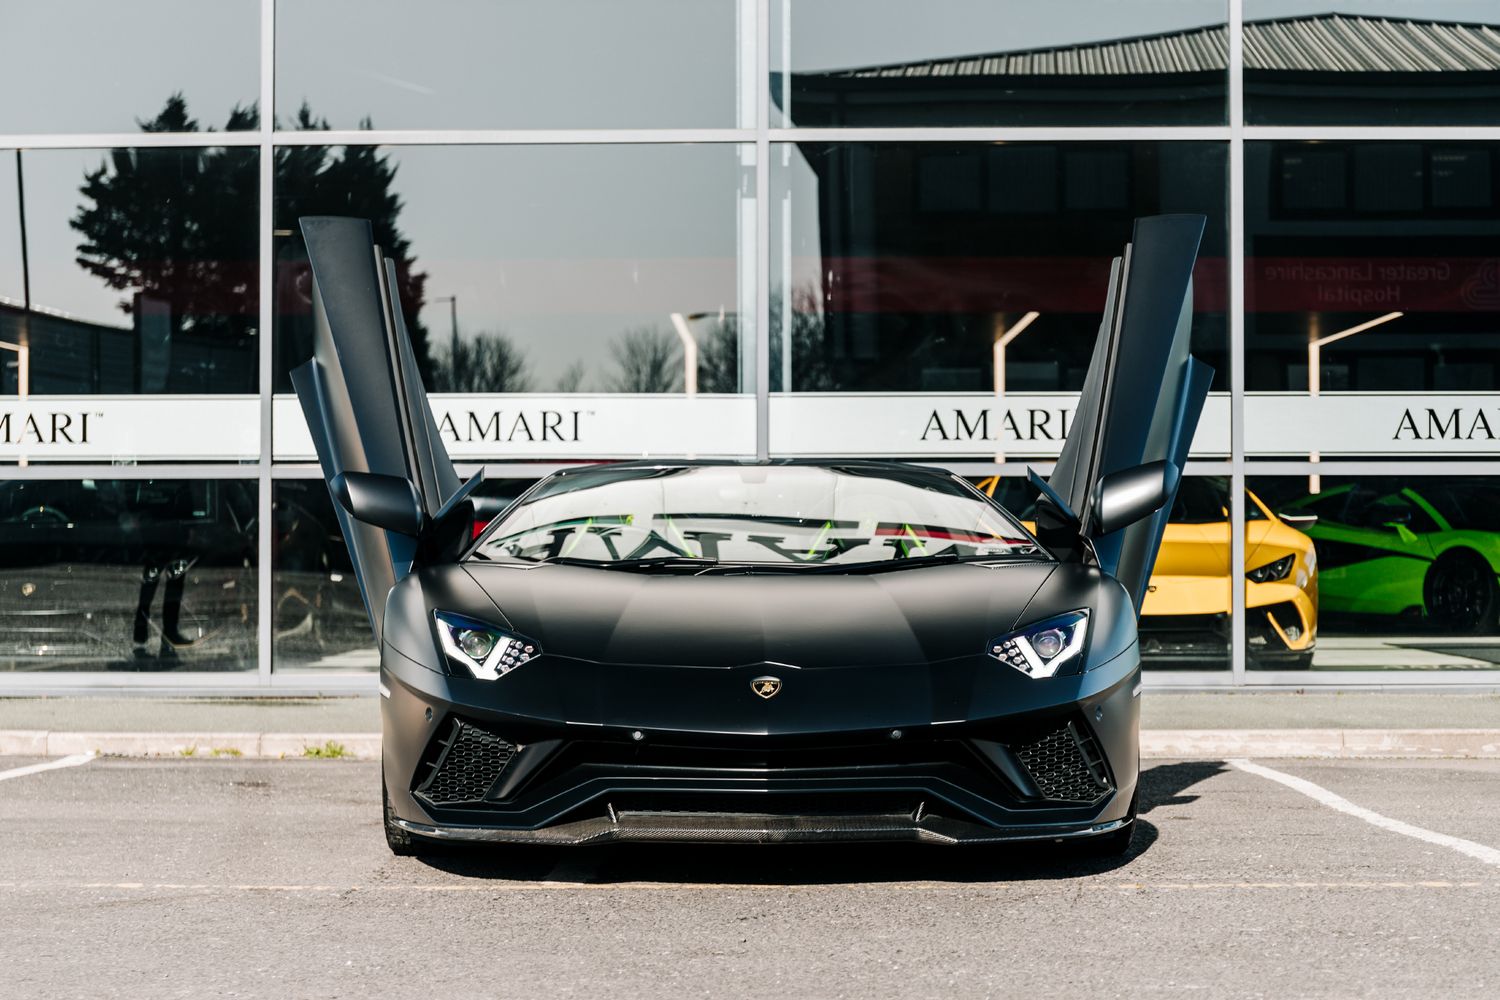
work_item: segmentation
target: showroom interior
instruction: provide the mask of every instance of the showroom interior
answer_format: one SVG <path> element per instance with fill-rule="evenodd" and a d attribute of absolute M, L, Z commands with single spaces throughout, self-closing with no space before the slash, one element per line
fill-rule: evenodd
<path fill-rule="evenodd" d="M 413 4 L 387 0 L 61 1 L 14 11 L 0 82 L 0 691 L 92 687 L 373 691 L 376 662 L 367 619 L 288 373 L 309 354 L 313 319 L 302 215 L 369 217 L 384 253 L 400 262 L 401 304 L 445 441 L 462 474 L 485 470 L 478 511 L 488 519 L 539 477 L 573 463 L 649 458 L 891 458 L 945 466 L 1026 517 L 1029 467 L 1045 475 L 1060 447 L 1094 343 L 1110 270 L 1139 216 L 1186 211 L 1208 217 L 1192 291 L 1192 349 L 1216 374 L 1142 614 L 1142 648 L 1149 686 L 1500 685 L 1500 10 L 1492 0 L 645 0 Z"/>

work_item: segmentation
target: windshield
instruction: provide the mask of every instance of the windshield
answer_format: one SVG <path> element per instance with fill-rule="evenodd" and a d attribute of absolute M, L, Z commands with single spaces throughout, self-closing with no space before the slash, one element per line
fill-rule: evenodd
<path fill-rule="evenodd" d="M 920 565 L 925 562 L 1045 557 L 1027 532 L 1004 512 L 946 476 L 922 471 L 850 467 L 708 465 L 664 468 L 604 468 L 563 476 L 543 484 L 483 535 L 473 554 L 480 559 L 581 562 L 609 566 L 725 564 L 787 568 Z"/>

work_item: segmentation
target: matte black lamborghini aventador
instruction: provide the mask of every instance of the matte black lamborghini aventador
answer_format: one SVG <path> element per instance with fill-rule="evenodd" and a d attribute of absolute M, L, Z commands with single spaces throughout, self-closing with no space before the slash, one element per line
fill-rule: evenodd
<path fill-rule="evenodd" d="M 393 851 L 408 854 L 440 841 L 587 843 L 615 840 L 914 840 L 945 844 L 1077 839 L 1102 852 L 1128 848 L 1136 809 L 1140 672 L 1136 636 L 1138 610 L 1211 375 L 1187 353 L 1191 273 L 1204 220 L 1194 215 L 1143 219 L 1112 274 L 1104 321 L 1069 437 L 1049 480 L 1031 475 L 1041 493 L 1034 536 L 988 498 L 945 471 L 881 462 L 643 462 L 586 467 L 542 479 L 473 540 L 473 507 L 440 442 L 394 297 L 396 284 L 364 221 L 315 217 L 302 222 L 314 274 L 315 354 L 293 377 L 334 498 L 381 650 L 386 832 Z"/>

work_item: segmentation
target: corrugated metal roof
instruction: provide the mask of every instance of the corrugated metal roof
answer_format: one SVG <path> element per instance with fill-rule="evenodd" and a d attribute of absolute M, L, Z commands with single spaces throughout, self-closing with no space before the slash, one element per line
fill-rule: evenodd
<path fill-rule="evenodd" d="M 1451 72 L 1500 70 L 1500 32 L 1495 25 L 1453 23 L 1330 14 L 1300 19 L 1247 23 L 1244 44 L 1245 66 L 1252 69 L 1339 72 Z"/>
<path fill-rule="evenodd" d="M 1500 71 L 1500 26 L 1331 14 L 1245 23 L 1244 59 L 1247 69 L 1281 71 L 1358 72 L 1437 72 Z M 875 79 L 1041 75 L 1138 75 L 1224 71 L 1227 66 L 1227 28 L 1222 24 L 1157 35 L 1050 48 L 940 59 L 838 71 L 817 75 Z"/>

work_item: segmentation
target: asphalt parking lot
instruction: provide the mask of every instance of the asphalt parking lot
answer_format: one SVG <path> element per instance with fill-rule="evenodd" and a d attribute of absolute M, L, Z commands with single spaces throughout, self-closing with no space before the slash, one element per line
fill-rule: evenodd
<path fill-rule="evenodd" d="M 580 996 L 929 997 L 979 996 L 1438 997 L 1500 995 L 1500 760 L 1146 761 L 1140 827 L 1131 857 L 1106 863 L 1082 861 L 1053 849 L 971 850 L 907 846 L 800 848 L 613 848 L 456 853 L 425 861 L 390 857 L 378 826 L 378 766 L 371 762 L 102 758 L 30 772 L 43 758 L 0 758 L 0 997 Z"/>

